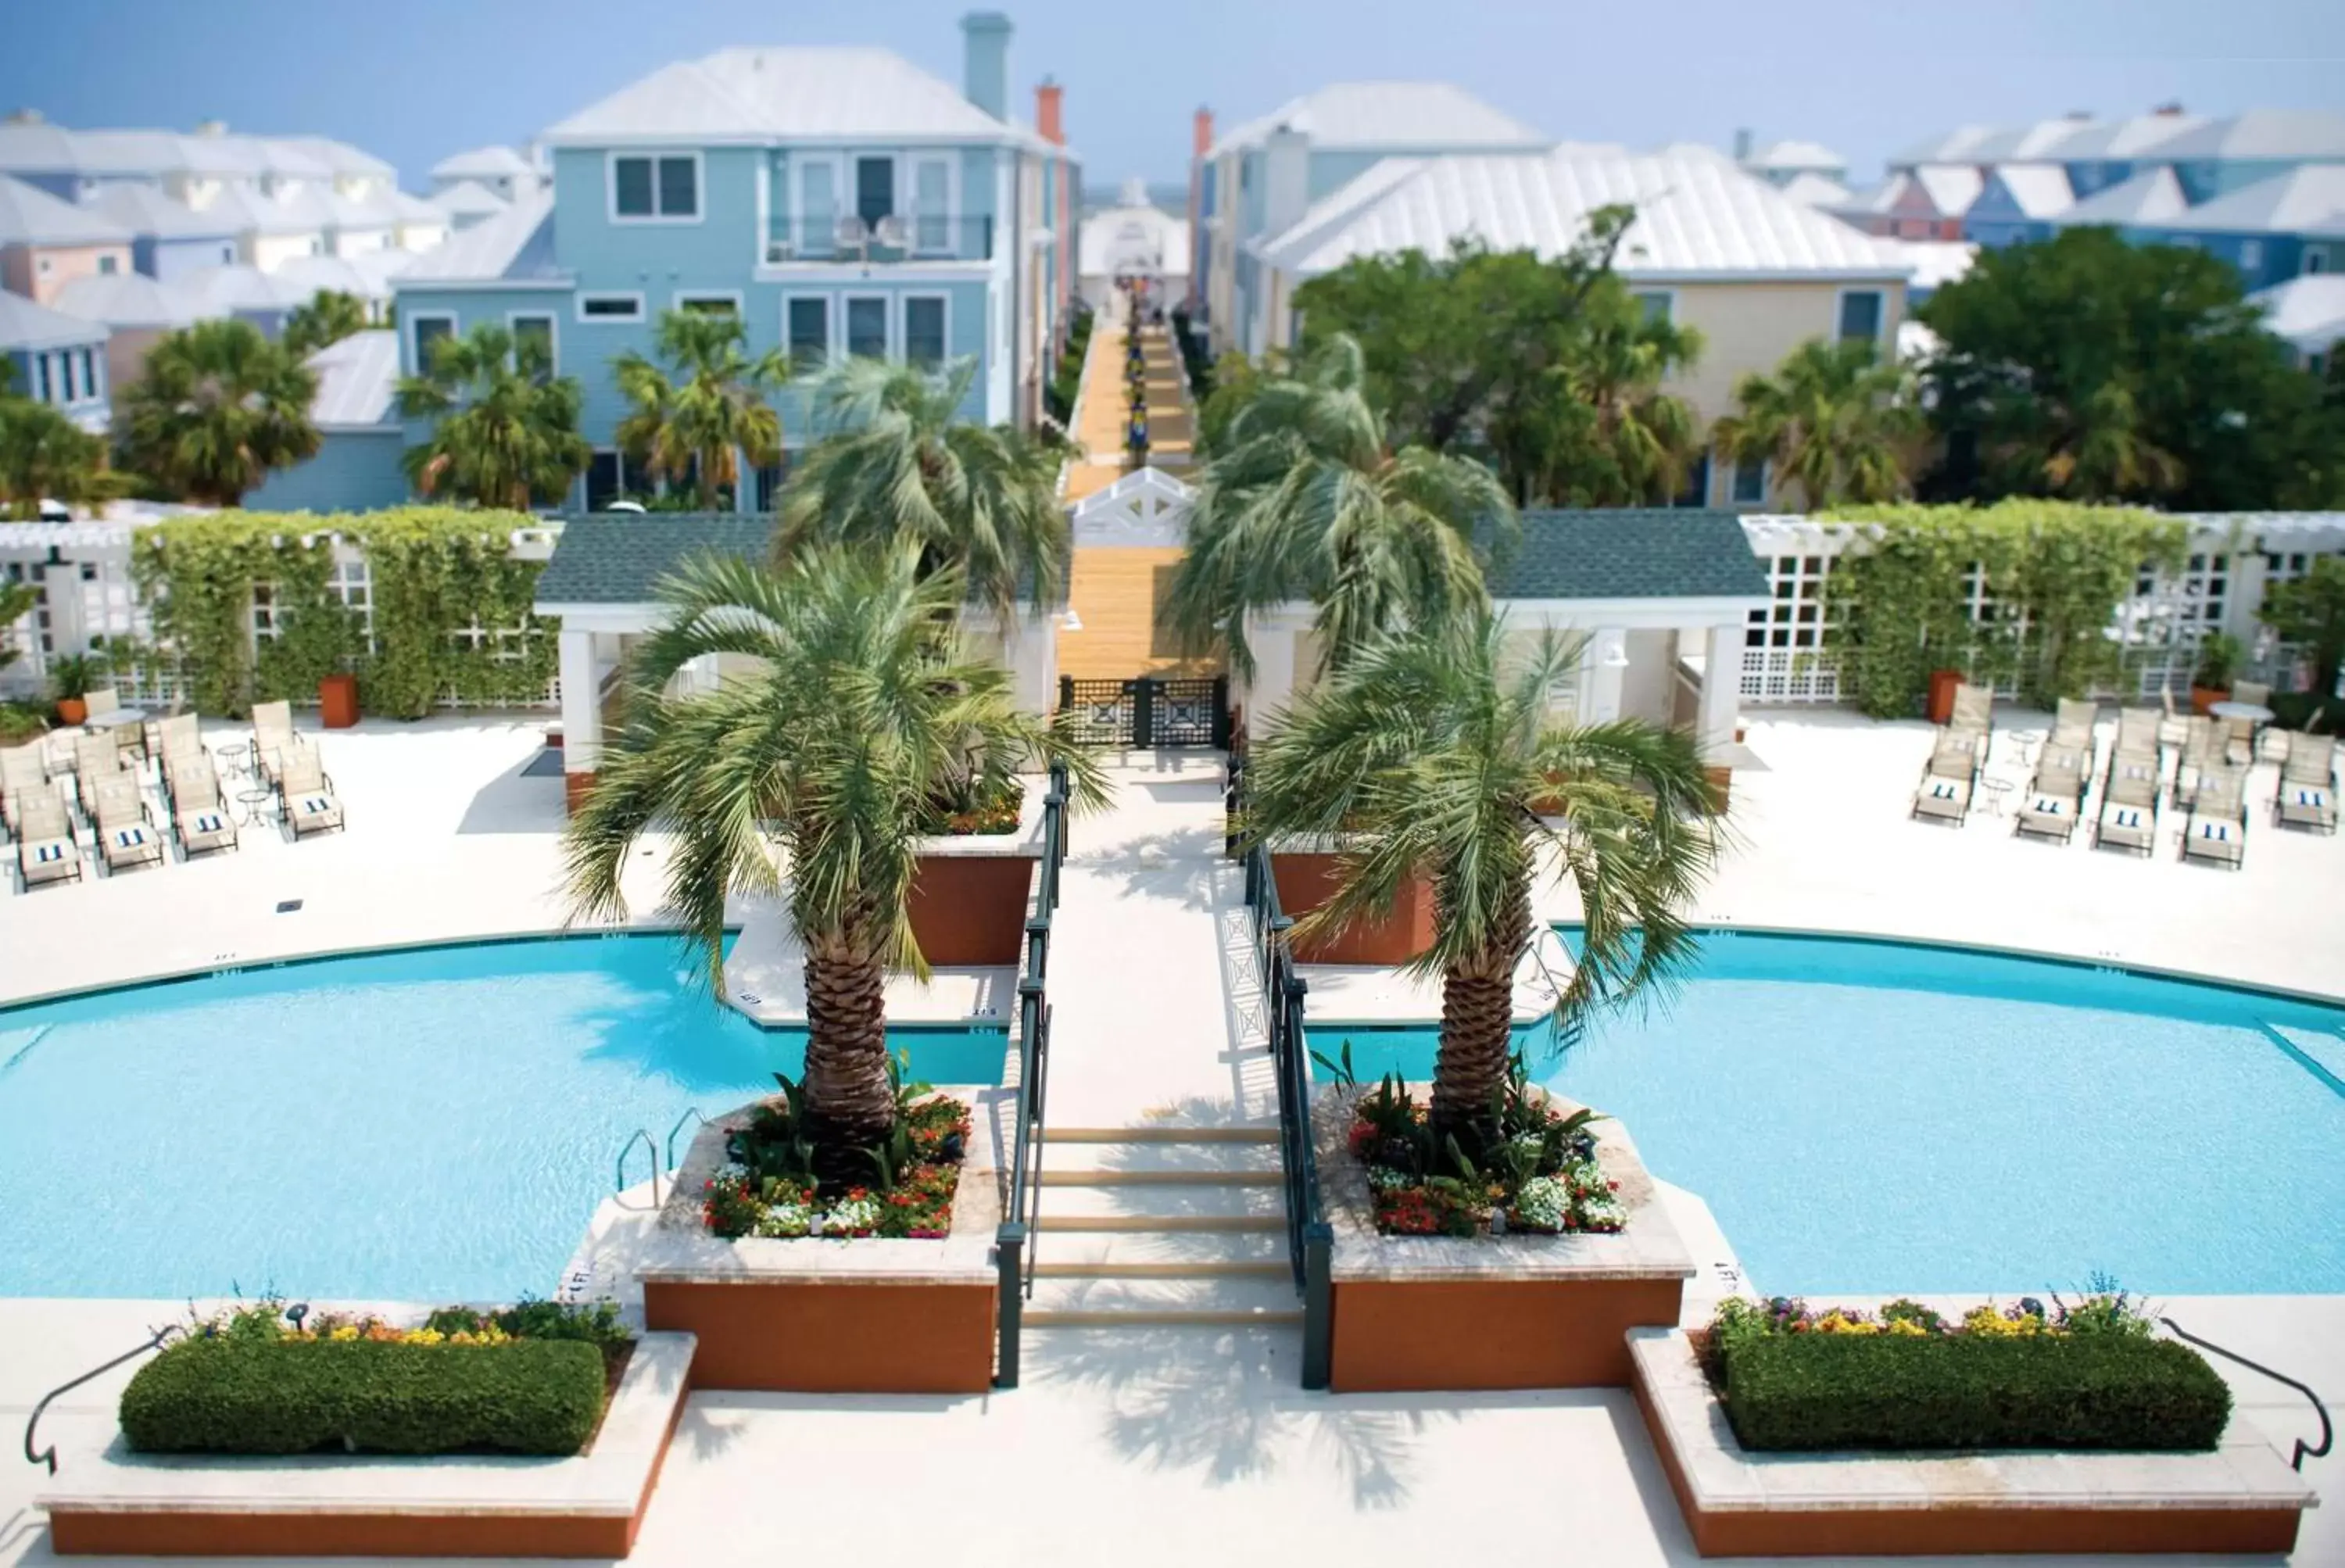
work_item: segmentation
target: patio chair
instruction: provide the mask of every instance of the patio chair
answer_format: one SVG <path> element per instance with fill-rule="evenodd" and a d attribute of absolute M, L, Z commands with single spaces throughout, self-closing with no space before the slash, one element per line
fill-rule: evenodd
<path fill-rule="evenodd" d="M 17 886 L 21 890 L 53 881 L 82 879 L 85 863 L 60 788 L 46 783 L 18 799 L 15 849 Z"/>
<path fill-rule="evenodd" d="M 117 711 L 121 706 L 118 694 L 115 687 L 110 686 L 82 694 L 81 698 L 85 706 L 86 717 L 92 719 Z"/>
<path fill-rule="evenodd" d="M 2089 753 L 2072 746 L 2047 745 L 2039 760 L 2035 778 L 2015 824 L 2015 835 L 2035 835 L 2067 842 L 2072 837 L 2081 814 Z"/>
<path fill-rule="evenodd" d="M 2219 720 L 2221 739 L 2221 756 L 2228 765 L 2238 768 L 2250 767 L 2255 759 L 2257 721 L 2248 718 L 2224 718 Z"/>
<path fill-rule="evenodd" d="M 166 859 L 165 840 L 152 820 L 135 777 L 123 773 L 98 783 L 95 801 L 96 839 L 106 874 L 138 864 L 162 864 Z"/>
<path fill-rule="evenodd" d="M 124 773 L 120 751 L 110 734 L 76 734 L 74 742 L 74 771 L 76 797 L 84 820 L 94 820 L 95 793 L 103 782 Z"/>
<path fill-rule="evenodd" d="M 2137 850 L 2145 856 L 2154 854 L 2157 827 L 2158 770 L 2154 756 L 2147 758 L 2119 752 L 2113 755 L 2100 809 L 2096 818 L 2092 842 L 2095 848 L 2112 846 Z"/>
<path fill-rule="evenodd" d="M 1968 732 L 1941 730 L 1917 790 L 1908 819 L 1928 816 L 1953 821 L 1958 825 L 1965 821 L 1975 788 L 1979 759 L 1975 740 Z"/>
<path fill-rule="evenodd" d="M 239 834 L 212 767 L 207 759 L 182 758 L 170 778 L 169 786 L 173 831 L 182 862 L 196 854 L 239 847 Z"/>
<path fill-rule="evenodd" d="M 272 784 L 278 782 L 278 774 L 283 756 L 299 739 L 292 728 L 289 702 L 279 700 L 273 702 L 256 704 L 252 712 L 255 731 L 253 762 L 256 771 Z"/>
<path fill-rule="evenodd" d="M 2242 680 L 2234 682 L 2230 693 L 2230 700 L 2259 706 L 2268 706 L 2273 687 L 2268 683 Z"/>
<path fill-rule="evenodd" d="M 2161 687 L 2159 694 L 2161 707 L 2158 728 L 2158 738 L 2161 745 L 2179 747 L 2185 738 L 2187 715 L 2178 708 L 2171 687 Z"/>
<path fill-rule="evenodd" d="M 1974 751 L 1983 761 L 1988 751 L 1993 728 L 1992 717 L 1993 696 L 1992 687 L 1964 684 L 1955 687 L 1947 730 L 1974 737 Z"/>
<path fill-rule="evenodd" d="M 2275 804 L 2276 821 L 2282 826 L 2303 826 L 2331 834 L 2337 831 L 2336 739 L 2297 732 L 2288 734 Z"/>
<path fill-rule="evenodd" d="M 2146 708 L 2121 708 L 2113 751 L 2119 754 L 2157 756 L 2160 748 L 2162 720 L 2158 710 Z"/>
<path fill-rule="evenodd" d="M 2068 747 L 2089 750 L 2094 743 L 2094 733 L 2099 705 L 2089 700 L 2061 698 L 2057 702 L 2055 720 L 2046 747 Z"/>
<path fill-rule="evenodd" d="M 208 755 L 200 738 L 198 716 L 192 712 L 168 716 L 155 723 L 155 752 L 168 776 L 177 762 L 191 758 L 206 759 Z"/>
<path fill-rule="evenodd" d="M 2172 803 L 2177 809 L 2187 809 L 2191 805 L 2199 783 L 2209 770 L 2222 766 L 2222 738 L 2216 721 L 2209 717 L 2194 715 L 2187 719 L 2181 752 L 2173 780 Z"/>
<path fill-rule="evenodd" d="M 34 794 L 48 788 L 47 756 L 45 742 L 37 740 L 0 750 L 0 820 L 4 820 L 12 836 L 17 832 L 21 804 Z"/>
<path fill-rule="evenodd" d="M 286 752 L 278 783 L 281 822 L 287 824 L 296 840 L 310 833 L 344 828 L 343 811 L 330 778 L 323 772 L 317 750 L 305 745 Z"/>
<path fill-rule="evenodd" d="M 2210 769 L 2199 785 L 2186 824 L 2181 850 L 2182 860 L 2204 860 L 2238 869 L 2243 867 L 2247 817 L 2244 801 L 2244 775 L 2241 769 Z"/>

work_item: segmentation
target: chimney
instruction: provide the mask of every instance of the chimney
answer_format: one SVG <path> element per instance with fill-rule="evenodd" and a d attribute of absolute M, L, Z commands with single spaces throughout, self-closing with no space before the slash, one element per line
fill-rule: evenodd
<path fill-rule="evenodd" d="M 1265 236 L 1278 234 L 1299 219 L 1308 204 L 1308 170 L 1309 137 L 1287 125 L 1280 124 L 1265 138 L 1264 156 L 1264 195 L 1263 232 Z"/>
<path fill-rule="evenodd" d="M 194 134 L 204 137 L 214 137 L 224 136 L 228 130 L 228 125 L 223 119 L 210 118 L 198 122 L 194 128 Z"/>
<path fill-rule="evenodd" d="M 1738 127 L 1733 134 L 1733 158 L 1738 164 L 1749 162 L 1752 148 L 1752 131 L 1747 127 Z"/>
<path fill-rule="evenodd" d="M 1055 145 L 1063 146 L 1065 142 L 1063 125 L 1063 87 L 1047 76 L 1036 89 L 1036 125 L 1038 132 L 1044 139 Z"/>
<path fill-rule="evenodd" d="M 30 106 L 15 109 L 7 115 L 4 123 L 17 126 L 33 126 L 46 123 L 42 111 Z"/>
<path fill-rule="evenodd" d="M 1213 116 L 1209 107 L 1200 107 L 1194 113 L 1193 120 L 1193 157 L 1202 160 L 1212 148 L 1213 137 Z"/>
<path fill-rule="evenodd" d="M 965 38 L 964 93 L 973 105 L 997 119 L 1007 119 L 1008 97 L 1007 52 L 1012 26 L 1008 16 L 1000 12 L 985 11 L 967 13 L 960 21 Z"/>
<path fill-rule="evenodd" d="M 2156 106 L 2150 112 L 2153 116 L 2171 117 L 2182 116 L 2185 112 L 2183 104 L 2179 101 L 2171 101 Z"/>

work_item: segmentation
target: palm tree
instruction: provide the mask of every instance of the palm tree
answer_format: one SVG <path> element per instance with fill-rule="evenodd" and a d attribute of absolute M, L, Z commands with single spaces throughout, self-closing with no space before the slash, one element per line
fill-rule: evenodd
<path fill-rule="evenodd" d="M 503 327 L 483 321 L 462 337 L 436 341 L 426 374 L 401 378 L 396 395 L 403 417 L 436 421 L 429 439 L 407 450 L 403 465 L 419 492 L 426 495 L 452 495 L 480 505 L 527 510 L 535 499 L 558 500 L 592 461 L 592 445 L 578 433 L 584 394 L 576 378 L 552 376 L 550 352 L 542 340 L 516 337 Z"/>
<path fill-rule="evenodd" d="M 1665 503 L 1680 491 L 1702 445 L 1699 417 L 1684 400 L 1661 390 L 1668 377 L 1691 368 L 1704 347 L 1700 331 L 1645 313 L 1637 301 L 1623 295 L 1610 311 L 1596 311 L 1563 358 L 1547 372 L 1548 385 L 1565 395 L 1534 397 L 1493 417 L 1491 434 L 1494 448 L 1517 454 L 1531 492 L 1551 502 L 1586 506 L 1625 506 Z"/>
<path fill-rule="evenodd" d="M 296 307 L 289 313 L 281 335 L 281 342 L 297 359 L 305 361 L 319 350 L 366 330 L 370 324 L 368 307 L 358 296 L 345 291 L 326 290 L 319 291 L 309 302 Z"/>
<path fill-rule="evenodd" d="M 1684 912 L 1711 867 L 1722 829 L 1691 738 L 1632 719 L 1583 726 L 1557 721 L 1548 709 L 1550 687 L 1571 672 L 1575 649 L 1555 636 L 1511 636 L 1502 619 L 1487 614 L 1462 626 L 1374 640 L 1256 739 L 1249 768 L 1245 834 L 1258 843 L 1298 835 L 1334 836 L 1342 846 L 1338 883 L 1328 903 L 1296 923 L 1297 933 L 1334 928 L 1387 911 L 1412 878 L 1429 881 L 1436 911 L 1434 943 L 1412 967 L 1441 979 L 1444 1000 L 1430 1115 L 1476 1156 L 1510 1055 L 1513 978 L 1535 935 L 1532 895 L 1538 880 L 1558 872 L 1577 887 L 1586 922 L 1585 948 L 1557 1006 L 1565 1017 L 1598 1000 L 1617 1000 L 1677 974 L 1694 947 Z"/>
<path fill-rule="evenodd" d="M 125 391 L 120 410 L 127 430 L 124 446 L 128 463 L 191 501 L 232 508 L 271 471 L 315 456 L 320 439 L 309 416 L 317 378 L 292 354 L 245 321 L 231 318 L 201 321 L 162 337 L 147 353 L 145 375 Z"/>
<path fill-rule="evenodd" d="M 9 392 L 5 361 L 0 361 L 0 504 L 5 504 L 5 515 L 27 520 L 37 517 L 39 503 L 45 498 L 70 504 L 90 504 L 108 500 L 123 492 L 120 477 L 107 471 L 107 445 L 101 437 L 78 428 L 64 412 L 46 403 Z"/>
<path fill-rule="evenodd" d="M 1742 378 L 1735 391 L 1741 412 L 1719 420 L 1716 432 L 1721 449 L 1739 461 L 1766 460 L 1779 477 L 1797 483 L 1808 508 L 1822 508 L 1846 501 L 1876 502 L 1896 499 L 1907 493 L 1910 444 L 1923 426 L 1908 372 L 1899 365 L 1883 362 L 1870 341 L 1852 340 L 1833 344 L 1812 339 L 1789 355 L 1772 376 L 1754 372 Z"/>
<path fill-rule="evenodd" d="M 569 886 L 582 913 L 601 918 L 624 913 L 619 879 L 637 840 L 651 830 L 673 834 L 665 890 L 720 991 L 726 901 L 734 894 L 778 891 L 777 846 L 787 871 L 787 920 L 803 946 L 809 1011 L 805 1085 L 811 1117 L 833 1146 L 864 1147 L 893 1122 L 885 1044 L 884 975 L 892 967 L 927 973 L 906 910 L 930 804 L 975 775 L 1004 784 L 1020 766 L 1064 761 L 1076 803 L 1089 807 L 1105 799 L 1098 764 L 1061 741 L 1049 721 L 1020 709 L 1006 669 L 962 657 L 952 622 L 963 588 L 956 572 L 923 574 L 915 545 L 882 550 L 807 549 L 779 568 L 716 557 L 690 563 L 666 585 L 669 620 L 637 648 L 629 664 L 629 722 L 601 751 L 595 787 L 565 833 Z M 668 682 L 686 663 L 716 653 L 756 658 L 756 675 L 685 697 L 663 695 Z"/>
<path fill-rule="evenodd" d="M 672 484 L 689 483 L 695 506 L 713 508 L 718 491 L 740 484 L 740 456 L 756 467 L 777 462 L 783 446 L 780 420 L 763 394 L 789 379 L 787 357 L 777 350 L 752 361 L 745 355 L 746 329 L 736 314 L 672 310 L 663 313 L 656 328 L 656 352 L 673 370 L 673 375 L 631 351 L 614 363 L 617 383 L 634 409 L 617 426 L 617 440 L 631 460 Z"/>
<path fill-rule="evenodd" d="M 1067 516 L 1055 494 L 1058 457 L 1051 447 L 1010 426 L 983 426 L 957 418 L 973 385 L 975 363 L 965 360 L 939 372 L 869 359 L 850 359 L 823 372 L 814 385 L 814 413 L 821 437 L 795 467 L 782 494 L 776 551 L 783 559 L 814 541 L 869 543 L 909 539 L 918 545 L 924 571 L 957 570 L 973 593 L 1007 623 L 1021 594 L 1040 607 L 1058 597 L 1071 557 Z"/>
<path fill-rule="evenodd" d="M 1229 421 L 1192 507 L 1187 547 L 1167 594 L 1163 619 L 1193 652 L 1221 645 L 1243 677 L 1254 672 L 1244 626 L 1249 614 L 1284 603 L 1315 602 L 1323 670 L 1336 667 L 1357 647 L 1396 626 L 1440 625 L 1477 611 L 1487 601 L 1475 536 L 1487 531 L 1493 549 L 1510 547 L 1520 526 L 1506 490 L 1482 463 L 1415 446 L 1391 451 L 1383 419 L 1366 399 L 1362 351 L 1355 340 L 1340 334 L 1312 353 L 1297 373 L 1265 380 Z"/>

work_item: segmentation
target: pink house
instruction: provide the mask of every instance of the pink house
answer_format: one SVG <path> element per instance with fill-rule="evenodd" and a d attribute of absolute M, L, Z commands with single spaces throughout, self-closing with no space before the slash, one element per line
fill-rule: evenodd
<path fill-rule="evenodd" d="M 20 180 L 0 175 L 0 287 L 47 306 L 67 284 L 81 278 L 129 273 L 132 270 L 132 235 L 125 227 L 100 213 L 68 203 Z"/>

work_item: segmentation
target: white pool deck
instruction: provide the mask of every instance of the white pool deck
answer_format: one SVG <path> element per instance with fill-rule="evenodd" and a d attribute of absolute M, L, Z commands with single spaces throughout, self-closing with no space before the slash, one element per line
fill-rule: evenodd
<path fill-rule="evenodd" d="M 1297 1339 L 1283 1329 L 1030 1333 L 1022 1389 L 981 1399 L 704 1394 L 693 1399 L 633 1561 L 931 1562 L 935 1533 L 900 1525 L 905 1507 L 959 1521 L 953 1553 L 985 1563 L 1409 1562 L 1521 1553 L 1527 1542 L 1568 1543 L 1575 1562 L 1631 1565 L 1698 1560 L 1626 1392 L 1330 1398 L 1296 1388 Z M 1702 921 L 1979 943 L 2230 978 L 2327 996 L 2345 996 L 2345 842 L 2269 828 L 2270 768 L 2257 772 L 2245 871 L 2176 864 L 2173 822 L 2154 860 L 2011 840 L 2007 820 L 1979 814 L 1959 830 L 1911 823 L 1904 813 L 1929 741 L 1925 728 L 1823 713 L 1755 718 L 1747 743 L 1768 769 L 1736 776 L 1737 844 L 1696 912 Z M 545 721 L 534 715 L 368 723 L 320 738 L 353 825 L 348 833 L 288 845 L 264 830 L 219 859 L 0 899 L 0 1001 L 318 952 L 559 929 L 560 778 L 521 778 Z M 1175 754 L 1120 766 L 1116 808 L 1075 825 L 1052 957 L 1054 1125 L 1268 1119 L 1274 1113 L 1235 867 L 1222 860 L 1217 759 Z M 179 1304 L 12 1299 L 0 1269 L 0 1425 L 9 1447 L 41 1392 L 135 1343 Z M 2165 1302 L 2191 1329 L 2303 1378 L 2345 1407 L 2345 1297 L 2228 1297 Z M 0 1568 L 49 1561 L 36 1469 L 0 1461 Z M 1673 1218 L 1704 1268 L 1689 1298 L 1690 1319 L 1741 1281 L 1731 1247 L 1697 1196 L 1670 1191 Z M 74 1391 L 43 1423 L 67 1464 L 104 1445 L 125 1369 Z M 2308 1466 L 2330 1505 L 2308 1515 L 2296 1564 L 2345 1562 L 2345 1455 Z M 2295 1393 L 2222 1363 L 2250 1419 L 2283 1445 L 2314 1427 Z M 656 921 L 657 848 L 627 878 L 639 919 Z M 1376 1017 L 1411 1011 L 1407 992 L 1377 979 Z"/>

